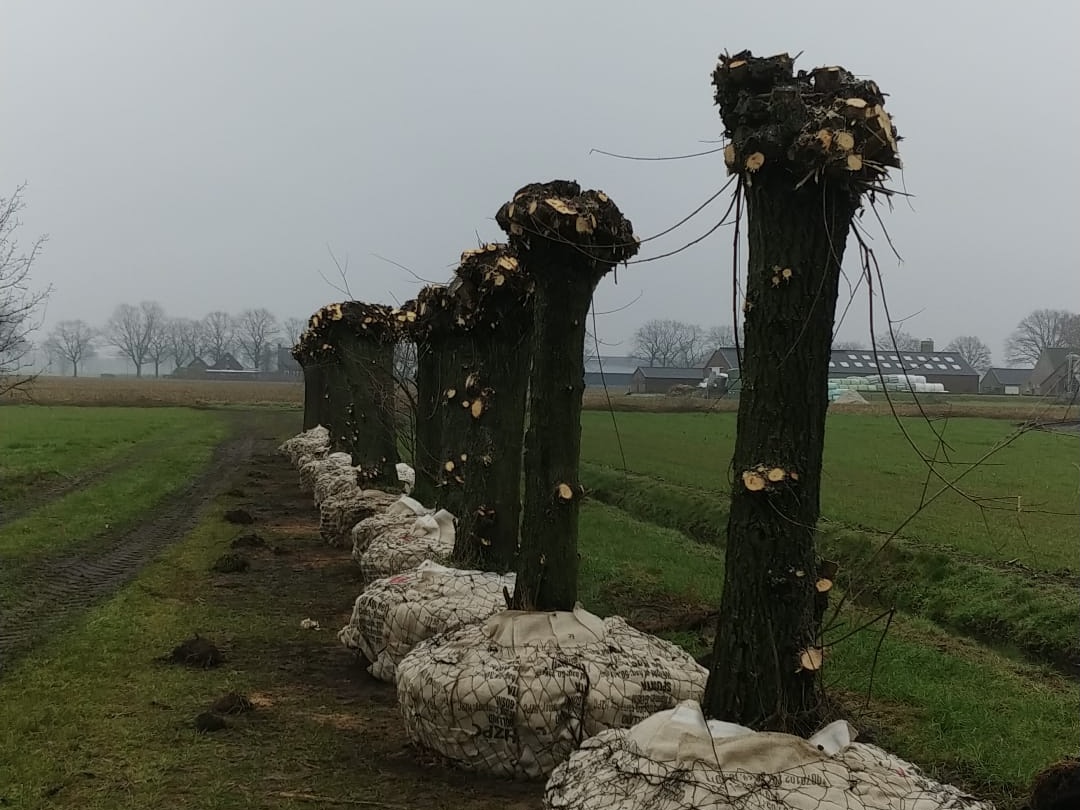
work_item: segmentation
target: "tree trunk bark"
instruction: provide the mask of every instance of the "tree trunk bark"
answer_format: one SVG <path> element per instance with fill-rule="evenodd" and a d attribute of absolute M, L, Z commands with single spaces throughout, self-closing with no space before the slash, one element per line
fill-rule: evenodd
<path fill-rule="evenodd" d="M 805 733 L 814 729 L 820 704 L 817 672 L 820 667 L 819 617 L 815 616 L 817 569 L 815 530 L 819 515 L 820 478 L 828 395 L 827 385 L 834 316 L 843 253 L 855 206 L 849 190 L 809 183 L 794 191 L 797 179 L 781 169 L 756 174 L 746 191 L 749 250 L 745 338 L 724 581 L 719 627 L 704 704 L 708 715 L 758 728 Z"/>
<path fill-rule="evenodd" d="M 415 478 L 413 495 L 420 503 L 430 506 L 435 505 L 437 496 L 436 488 L 441 462 L 441 394 L 442 388 L 439 372 L 439 348 L 430 342 L 417 340 L 417 350 L 415 440 L 413 455 Z"/>
<path fill-rule="evenodd" d="M 351 451 L 354 466 L 359 467 L 362 479 L 366 486 L 395 489 L 399 487 L 396 468 L 398 461 L 396 391 L 393 362 L 395 344 L 368 339 L 347 327 L 338 329 L 334 342 L 346 374 L 350 393 L 349 422 L 352 436 Z"/>
<path fill-rule="evenodd" d="M 326 358 L 321 360 L 325 385 L 325 419 L 324 426 L 328 429 L 330 436 L 330 451 L 352 453 L 355 441 L 355 428 L 352 417 L 353 408 L 351 387 L 341 361 L 336 358 Z"/>
<path fill-rule="evenodd" d="M 531 256 L 527 270 L 535 281 L 533 354 L 532 371 L 529 383 L 529 424 L 525 439 L 524 462 L 524 502 L 516 585 L 511 606 L 516 609 L 546 611 L 572 611 L 577 600 L 579 504 L 583 491 L 578 479 L 581 433 L 580 417 L 584 384 L 583 352 L 587 311 L 600 276 L 578 266 L 582 257 L 571 247 L 550 246 L 542 256 Z"/>
<path fill-rule="evenodd" d="M 304 408 L 303 431 L 310 430 L 321 424 L 325 427 L 326 393 L 323 369 L 320 363 L 313 359 L 308 359 L 302 366 L 304 381 Z"/>
<path fill-rule="evenodd" d="M 462 567 L 504 573 L 514 568 L 518 547 L 521 513 L 521 475 L 526 402 L 532 358 L 532 330 L 528 325 L 531 315 L 531 307 L 518 314 L 518 322 L 501 322 L 495 335 L 473 332 L 471 358 L 463 367 L 464 411 L 469 415 L 461 454 L 467 457 L 464 479 L 464 508 L 459 516 L 453 560 Z"/>

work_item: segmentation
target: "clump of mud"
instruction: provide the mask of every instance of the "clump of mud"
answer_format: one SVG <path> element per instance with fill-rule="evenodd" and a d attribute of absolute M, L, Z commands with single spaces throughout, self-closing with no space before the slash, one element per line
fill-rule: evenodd
<path fill-rule="evenodd" d="M 1045 769 L 1035 777 L 1028 806 L 1031 810 L 1074 810 L 1080 806 L 1080 758 L 1069 757 Z"/>
<path fill-rule="evenodd" d="M 252 532 L 241 535 L 233 539 L 230 544 L 232 549 L 253 548 L 263 548 L 267 546 L 266 542 L 259 534 Z"/>
<path fill-rule="evenodd" d="M 215 561 L 211 568 L 214 572 L 221 573 L 240 573 L 246 571 L 250 566 L 250 561 L 242 555 L 235 552 L 230 552 L 223 555 Z"/>
<path fill-rule="evenodd" d="M 172 650 L 167 659 L 171 663 L 198 668 L 212 668 L 218 666 L 224 661 L 224 657 L 220 650 L 210 641 L 196 634 L 193 638 L 186 640 Z"/>
<path fill-rule="evenodd" d="M 223 718 L 212 712 L 202 712 L 195 719 L 195 728 L 200 733 L 210 733 L 226 729 L 229 726 Z"/>
<path fill-rule="evenodd" d="M 254 523 L 254 517 L 247 510 L 240 508 L 226 510 L 223 515 L 224 521 L 238 525 L 250 525 Z"/>
<path fill-rule="evenodd" d="M 239 714 L 253 710 L 255 705 L 245 696 L 238 693 L 231 692 L 217 699 L 211 706 L 211 711 L 215 713 L 224 715 L 233 714 Z"/>

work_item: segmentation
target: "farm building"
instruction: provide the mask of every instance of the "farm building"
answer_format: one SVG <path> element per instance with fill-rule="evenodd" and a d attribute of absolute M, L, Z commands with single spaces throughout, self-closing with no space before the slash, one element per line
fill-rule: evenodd
<path fill-rule="evenodd" d="M 624 393 L 629 392 L 634 373 L 643 361 L 639 358 L 623 356 L 599 356 L 585 359 L 585 385 L 587 389 L 601 389 L 606 386 L 609 391 Z"/>
<path fill-rule="evenodd" d="M 974 394 L 979 392 L 980 374 L 957 353 L 948 351 L 941 352 L 935 351 L 932 340 L 923 341 L 919 351 L 899 352 L 884 350 L 860 350 L 836 349 L 832 351 L 829 366 L 829 377 L 909 375 L 925 377 L 927 383 L 944 385 L 946 392 L 960 394 Z M 726 372 L 738 366 L 735 347 L 721 347 L 714 351 L 703 370 L 705 374 Z"/>
<path fill-rule="evenodd" d="M 666 394 L 673 386 L 682 385 L 697 386 L 703 381 L 704 375 L 701 369 L 693 368 L 639 367 L 634 371 L 631 386 L 631 392 L 637 394 L 649 393 L 654 394 Z"/>
<path fill-rule="evenodd" d="M 210 371 L 240 371 L 244 370 L 244 366 L 230 353 L 226 352 L 212 365 L 205 370 Z"/>
<path fill-rule="evenodd" d="M 276 348 L 276 369 L 278 373 L 284 376 L 295 378 L 300 378 L 302 375 L 302 368 L 299 363 L 291 353 L 291 349 L 283 346 L 279 343 Z"/>
<path fill-rule="evenodd" d="M 1031 393 L 1042 396 L 1062 396 L 1080 390 L 1080 349 L 1060 347 L 1062 348 L 1044 348 L 1030 376 Z"/>
<path fill-rule="evenodd" d="M 980 383 L 980 393 L 985 394 L 1008 395 L 1019 395 L 1031 393 L 1030 380 L 1033 368 L 999 368 L 991 367 L 984 375 Z"/>

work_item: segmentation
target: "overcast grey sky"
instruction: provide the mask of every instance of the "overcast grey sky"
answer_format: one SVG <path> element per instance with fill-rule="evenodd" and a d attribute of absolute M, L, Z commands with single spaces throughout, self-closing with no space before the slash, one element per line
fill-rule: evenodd
<path fill-rule="evenodd" d="M 903 328 L 943 344 L 960 333 L 983 336 L 1000 364 L 1004 338 L 1027 311 L 1046 306 L 1080 310 L 1075 184 L 1080 177 L 1079 5 L 1069 2 L 913 2 L 830 7 L 804 2 L 398 2 L 4 0 L 0 19 L 1 189 L 26 181 L 23 240 L 41 231 L 51 235 L 35 280 L 55 285 L 47 322 L 76 317 L 102 324 L 119 301 L 159 300 L 171 314 L 199 317 L 212 309 L 269 308 L 281 316 L 306 315 L 341 296 L 318 275 L 334 276 L 326 245 L 348 261 L 353 296 L 388 303 L 414 296 L 420 282 L 371 253 L 405 264 L 427 279 L 445 280 L 462 249 L 504 237 L 492 219 L 499 205 L 524 183 L 569 178 L 610 193 L 643 237 L 669 227 L 726 181 L 721 155 L 676 162 L 627 162 L 589 153 L 590 148 L 645 155 L 693 153 L 722 130 L 711 96 L 710 74 L 720 51 L 805 52 L 796 65 L 841 64 L 880 83 L 901 135 L 905 172 L 895 180 L 916 197 L 885 216 L 903 265 L 877 240 L 893 316 L 915 315 Z M 631 267 L 604 281 L 595 298 L 598 312 L 635 304 L 598 320 L 607 353 L 625 353 L 636 325 L 655 316 L 710 324 L 731 323 L 731 231 L 725 228 L 677 257 Z M 716 204 L 672 235 L 650 244 L 645 256 L 677 248 L 718 222 L 725 205 Z M 865 292 L 841 329 L 841 337 L 867 340 Z"/>

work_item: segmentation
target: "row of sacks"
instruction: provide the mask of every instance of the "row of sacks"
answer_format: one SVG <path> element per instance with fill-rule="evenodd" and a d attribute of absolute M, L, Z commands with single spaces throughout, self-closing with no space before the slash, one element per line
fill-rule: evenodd
<path fill-rule="evenodd" d="M 351 531 L 354 556 L 368 585 L 355 602 L 351 622 L 338 633 L 341 643 L 366 655 L 373 676 L 396 684 L 400 708 L 410 740 L 463 768 L 514 778 L 546 778 L 545 807 L 572 810 L 731 808 L 750 810 L 990 810 L 990 805 L 925 777 L 915 766 L 873 746 L 854 742 L 855 733 L 845 721 L 831 724 L 809 740 L 782 734 L 760 733 L 731 724 L 705 720 L 699 706 L 708 672 L 676 645 L 633 629 L 621 617 L 598 618 L 579 606 L 572 612 L 538 613 L 506 610 L 515 575 L 453 569 L 443 564 L 453 552 L 454 518 L 403 495 L 379 513 L 358 522 Z"/>
<path fill-rule="evenodd" d="M 405 495 L 380 511 L 357 522 L 351 531 L 352 556 L 360 567 L 365 588 L 355 601 L 349 623 L 338 632 L 339 642 L 367 658 L 372 677 L 395 684 L 409 739 L 463 768 L 512 778 L 543 779 L 588 737 L 607 728 L 625 728 L 682 700 L 702 698 L 707 672 L 688 654 L 671 643 L 636 630 L 619 617 L 601 619 L 578 606 L 574 611 L 537 613 L 506 609 L 517 579 L 514 574 L 450 568 L 455 538 L 455 520 L 446 510 L 433 510 Z"/>
<path fill-rule="evenodd" d="M 330 452 L 331 446 L 329 434 L 325 427 L 317 426 L 283 442 L 279 449 L 299 469 L 301 490 L 311 492 L 320 514 L 320 533 L 324 540 L 333 545 L 340 545 L 347 541 L 350 532 L 357 522 L 384 509 L 395 501 L 396 494 L 373 489 L 362 489 L 358 483 L 358 469 L 353 465 L 350 454 Z M 415 473 L 408 464 L 398 463 L 396 471 L 404 493 L 410 492 L 415 480 Z"/>
<path fill-rule="evenodd" d="M 856 732 L 845 720 L 833 722 L 808 740 L 787 734 L 754 731 L 734 724 L 705 720 L 698 702 L 687 701 L 653 715 L 629 729 L 610 729 L 591 737 L 554 770 L 545 787 L 545 807 L 556 810 L 765 810 L 993 810 L 993 806 L 951 786 L 927 778 L 918 767 L 873 745 L 855 742 Z"/>

